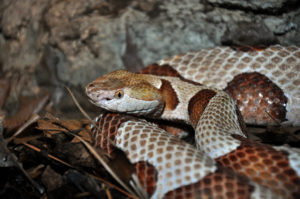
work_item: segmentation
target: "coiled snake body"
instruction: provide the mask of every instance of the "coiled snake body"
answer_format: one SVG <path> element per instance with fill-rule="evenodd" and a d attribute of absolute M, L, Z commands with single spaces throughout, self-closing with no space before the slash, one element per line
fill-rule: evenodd
<path fill-rule="evenodd" d="M 262 124 L 284 123 L 294 125 L 300 125 L 300 49 L 296 47 L 272 46 L 264 49 L 219 47 L 176 56 L 163 60 L 144 69 L 141 74 L 130 73 L 124 70 L 116 71 L 98 78 L 86 87 L 86 92 L 92 103 L 109 111 L 182 122 L 190 125 L 194 128 L 197 149 L 150 123 L 130 116 L 114 114 L 103 114 L 97 120 L 102 133 L 94 131 L 95 143 L 103 148 L 109 153 L 113 150 L 113 146 L 107 139 L 113 140 L 116 146 L 125 151 L 130 161 L 134 164 L 141 183 L 151 198 L 279 198 L 300 198 L 300 151 L 286 146 L 276 147 L 253 142 L 247 138 L 243 118 L 247 123 Z"/>

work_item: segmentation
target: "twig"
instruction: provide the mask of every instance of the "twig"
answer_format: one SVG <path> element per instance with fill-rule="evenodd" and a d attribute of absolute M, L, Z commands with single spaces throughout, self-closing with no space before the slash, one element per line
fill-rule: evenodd
<path fill-rule="evenodd" d="M 105 191 L 106 191 L 107 198 L 109 199 L 113 199 L 111 194 L 108 188 L 107 187 Z"/>
<path fill-rule="evenodd" d="M 74 168 L 73 166 L 66 162 L 50 154 L 47 154 L 48 157 L 61 163 L 69 167 Z M 30 148 L 38 152 L 42 152 L 40 151 L 42 150 L 30 144 L 24 142 L 21 144 L 23 144 L 29 148 Z"/>
<path fill-rule="evenodd" d="M 65 86 L 66 90 L 67 89 L 71 96 L 75 104 L 80 111 L 86 118 L 87 119 L 90 121 L 99 132 L 101 137 L 101 139 L 103 139 L 103 135 L 100 128 L 98 126 L 95 121 L 90 118 L 90 117 L 84 110 L 79 103 L 75 97 L 73 93 L 70 89 L 69 87 Z M 114 146 L 115 146 L 114 142 L 109 138 L 107 138 L 108 142 Z M 106 155 L 110 156 L 109 154 Z"/>
<path fill-rule="evenodd" d="M 35 114 L 32 115 L 27 122 L 22 125 L 12 136 L 7 139 L 7 142 L 9 142 L 24 131 L 25 129 L 33 123 L 37 121 L 40 117 L 39 115 L 35 113 Z"/>
<path fill-rule="evenodd" d="M 83 109 L 80 105 L 79 103 L 72 92 L 69 87 L 65 86 L 66 90 L 67 89 L 71 96 L 74 102 L 81 112 L 89 121 L 93 121 L 89 116 Z M 94 124 L 95 126 L 97 125 L 95 124 Z"/>
<path fill-rule="evenodd" d="M 109 166 L 104 160 L 96 151 L 93 147 L 79 136 L 76 135 L 76 134 L 69 132 L 67 132 L 79 139 L 87 148 L 92 154 L 103 166 L 118 183 L 123 186 L 126 190 L 127 191 L 133 195 L 135 195 L 133 191 L 121 180 Z"/>
<path fill-rule="evenodd" d="M 48 157 L 64 165 L 77 170 L 93 178 L 102 182 L 115 189 L 131 198 L 135 199 L 139 199 L 136 196 L 132 195 L 129 193 L 125 191 L 117 186 L 102 178 L 97 176 L 95 176 L 82 170 L 78 168 L 76 168 L 70 164 L 52 155 L 48 154 L 47 155 Z M 27 143 L 21 143 L 35 151 L 40 152 L 42 150 L 34 146 Z"/>
<path fill-rule="evenodd" d="M 69 87 L 65 86 L 65 87 L 68 91 L 72 98 L 75 104 L 80 111 L 85 117 L 85 118 L 89 120 L 100 133 L 101 131 L 101 129 L 100 129 L 95 121 L 91 119 L 91 117 L 86 113 L 77 100 L 73 93 L 70 89 Z M 108 140 L 112 143 L 113 143 L 110 139 Z M 102 138 L 102 133 L 101 136 Z"/>
<path fill-rule="evenodd" d="M 92 195 L 88 192 L 84 192 L 74 195 L 74 198 L 82 198 Z"/>

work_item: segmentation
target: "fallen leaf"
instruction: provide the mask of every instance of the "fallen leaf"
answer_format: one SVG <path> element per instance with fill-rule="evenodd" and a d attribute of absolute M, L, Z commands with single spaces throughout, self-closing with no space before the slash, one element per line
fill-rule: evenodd
<path fill-rule="evenodd" d="M 6 119 L 3 124 L 4 128 L 6 128 L 8 132 L 9 132 L 19 127 L 23 124 L 34 114 L 40 112 L 47 102 L 49 98 L 50 94 L 48 92 L 35 99 L 31 99 L 23 100 L 20 107 L 21 107 L 17 113 L 11 117 Z"/>

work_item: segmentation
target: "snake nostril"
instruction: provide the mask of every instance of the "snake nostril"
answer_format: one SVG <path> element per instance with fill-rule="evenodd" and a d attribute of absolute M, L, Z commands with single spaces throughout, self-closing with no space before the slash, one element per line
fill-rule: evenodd
<path fill-rule="evenodd" d="M 88 84 L 88 88 L 94 87 L 94 85 L 95 84 L 92 83 Z"/>
<path fill-rule="evenodd" d="M 106 98 L 102 98 L 103 100 L 108 101 L 112 99 L 108 97 L 107 97 Z M 97 94 L 96 97 L 98 99 L 100 99 L 101 98 L 101 94 Z"/>
<path fill-rule="evenodd" d="M 86 93 L 91 93 L 94 87 L 94 85 L 95 84 L 91 83 L 87 85 L 86 88 Z"/>

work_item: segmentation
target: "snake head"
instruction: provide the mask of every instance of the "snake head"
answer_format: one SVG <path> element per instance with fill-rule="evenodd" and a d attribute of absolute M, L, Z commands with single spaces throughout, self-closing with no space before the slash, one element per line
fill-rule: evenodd
<path fill-rule="evenodd" d="M 164 106 L 164 102 L 162 97 L 160 91 L 149 83 L 143 75 L 131 73 L 127 71 L 123 70 L 118 70 L 103 76 L 95 80 L 86 86 L 86 93 L 92 103 L 106 110 L 116 112 L 132 114 L 137 115 L 141 115 L 156 116 L 162 113 Z"/>

